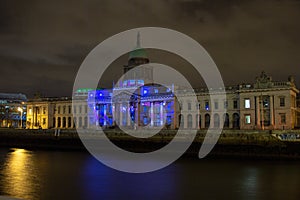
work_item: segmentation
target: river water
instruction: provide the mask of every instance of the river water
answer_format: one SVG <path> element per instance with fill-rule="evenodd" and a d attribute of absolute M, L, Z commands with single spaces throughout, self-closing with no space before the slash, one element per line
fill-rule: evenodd
<path fill-rule="evenodd" d="M 231 199 L 235 200 L 248 199 L 300 199 L 300 162 L 292 161 L 273 161 L 214 159 L 204 160 L 185 158 L 180 159 L 168 167 L 155 172 L 143 174 L 130 174 L 117 171 L 109 168 L 100 163 L 90 155 L 85 152 L 27 150 L 23 149 L 12 149 L 0 148 L 0 195 L 13 197 L 17 197 L 23 199 L 60 199 Z"/>

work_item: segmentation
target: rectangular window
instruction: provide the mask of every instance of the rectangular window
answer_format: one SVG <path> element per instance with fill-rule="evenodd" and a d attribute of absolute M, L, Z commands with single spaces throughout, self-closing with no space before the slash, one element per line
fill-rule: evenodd
<path fill-rule="evenodd" d="M 215 109 L 218 109 L 218 102 L 216 101 L 215 100 L 214 105 Z"/>
<path fill-rule="evenodd" d="M 245 101 L 245 108 L 248 108 L 246 109 L 250 108 L 250 99 L 245 99 L 244 103 Z"/>
<path fill-rule="evenodd" d="M 68 113 L 71 114 L 71 106 L 68 106 Z"/>
<path fill-rule="evenodd" d="M 284 107 L 285 105 L 285 98 L 284 97 L 280 97 L 280 107 Z"/>
<path fill-rule="evenodd" d="M 280 118 L 281 124 L 286 124 L 286 114 L 284 113 L 280 113 Z"/>
<path fill-rule="evenodd" d="M 188 103 L 188 110 L 191 110 L 191 103 Z"/>
<path fill-rule="evenodd" d="M 63 106 L 63 114 L 67 113 L 66 112 L 66 106 Z"/>
<path fill-rule="evenodd" d="M 209 110 L 209 101 L 205 101 L 205 110 Z"/>
<path fill-rule="evenodd" d="M 88 108 L 86 104 L 84 107 L 85 113 L 87 113 Z"/>
<path fill-rule="evenodd" d="M 46 123 L 46 118 L 43 118 L 42 120 L 42 124 L 45 125 Z"/>
<path fill-rule="evenodd" d="M 46 107 L 43 107 L 43 114 L 46 114 Z"/>
<path fill-rule="evenodd" d="M 245 115 L 245 124 L 251 124 L 251 115 Z"/>
<path fill-rule="evenodd" d="M 234 109 L 238 109 L 238 102 L 239 101 L 235 100 L 233 102 L 233 107 Z"/>

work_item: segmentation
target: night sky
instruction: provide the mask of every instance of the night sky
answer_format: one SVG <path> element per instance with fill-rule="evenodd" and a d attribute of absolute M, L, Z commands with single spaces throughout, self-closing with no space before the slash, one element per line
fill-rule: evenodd
<path fill-rule="evenodd" d="M 25 93 L 28 97 L 32 97 L 34 93 L 39 92 L 46 96 L 70 96 L 77 71 L 86 55 L 100 42 L 113 35 L 129 29 L 148 26 L 163 27 L 176 30 L 188 35 L 196 40 L 207 50 L 218 66 L 226 85 L 232 85 L 247 82 L 253 82 L 263 69 L 276 80 L 287 80 L 288 75 L 294 75 L 298 86 L 300 86 L 300 1 L 292 0 L 251 1 L 233 0 L 222 1 L 210 0 L 175 0 L 147 1 L 132 0 L 122 1 L 103 0 L 99 1 L 93 0 L 53 0 L 49 1 L 37 0 L 0 0 L 0 92 Z M 118 60 L 111 68 L 113 79 L 121 74 L 122 65 L 126 64 L 127 56 L 125 55 Z M 149 55 L 151 61 L 166 62 L 158 52 Z M 182 69 L 181 61 L 173 62 L 177 59 L 171 59 L 171 63 Z M 108 88 L 111 84 L 112 80 L 103 80 L 103 86 Z M 198 80 L 191 80 L 196 85 Z M 188 69 L 185 73 L 189 73 Z"/>

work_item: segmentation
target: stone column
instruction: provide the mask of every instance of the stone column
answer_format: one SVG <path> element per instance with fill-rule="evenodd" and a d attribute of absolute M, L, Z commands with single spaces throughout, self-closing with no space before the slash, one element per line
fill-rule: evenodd
<path fill-rule="evenodd" d="M 106 113 L 107 105 L 108 104 L 104 104 L 103 109 L 103 116 L 104 120 L 103 124 L 104 126 L 108 125 L 106 124 L 107 114 L 106 115 L 107 111 Z"/>
<path fill-rule="evenodd" d="M 219 127 L 218 128 L 225 126 L 224 125 L 225 120 L 224 117 L 224 112 L 221 116 L 221 114 L 219 114 Z"/>
<path fill-rule="evenodd" d="M 71 127 L 69 128 L 73 128 L 74 126 L 74 119 L 71 115 Z"/>
<path fill-rule="evenodd" d="M 164 111 L 163 106 L 163 102 L 160 102 L 160 124 L 162 127 L 164 120 L 164 116 L 163 109 Z"/>
<path fill-rule="evenodd" d="M 228 113 L 229 117 L 229 128 L 232 129 L 233 127 L 233 113 Z"/>
<path fill-rule="evenodd" d="M 150 113 L 151 121 L 150 126 L 153 127 L 154 125 L 154 106 L 152 101 L 150 104 Z"/>
<path fill-rule="evenodd" d="M 214 127 L 212 128 L 216 128 L 214 126 L 214 116 L 212 115 L 214 115 L 211 111 L 210 116 L 210 123 L 209 128 Z"/>
<path fill-rule="evenodd" d="M 261 111 L 260 114 L 262 123 L 261 124 L 261 129 L 264 130 L 265 129 L 264 118 L 264 109 L 263 100 L 263 96 L 260 97 L 262 97 L 261 100 L 261 104 L 260 102 L 261 106 L 260 104 Z"/>
<path fill-rule="evenodd" d="M 56 127 L 57 128 L 61 128 L 59 127 L 58 126 L 58 117 L 56 117 L 55 121 L 56 119 L 56 125 L 55 123 Z"/>
<path fill-rule="evenodd" d="M 122 121 L 123 123 L 123 105 L 121 102 L 119 108 L 120 114 L 119 125 L 122 126 L 123 126 Z"/>
<path fill-rule="evenodd" d="M 115 110 L 116 104 L 114 103 L 112 103 L 112 121 L 114 126 L 115 124 L 114 125 L 115 122 L 117 112 L 116 114 Z"/>
<path fill-rule="evenodd" d="M 260 118 L 261 114 L 260 113 L 260 102 L 259 104 L 260 100 L 259 96 L 254 97 L 256 98 L 256 126 L 259 127 L 261 126 L 260 122 Z"/>
<path fill-rule="evenodd" d="M 68 122 L 69 121 L 67 115 L 66 118 L 66 127 L 64 128 L 71 128 L 67 125 L 69 125 Z"/>
<path fill-rule="evenodd" d="M 274 126 L 274 111 L 273 113 L 274 109 L 274 104 L 273 99 L 274 99 L 272 95 L 270 95 L 270 122 L 271 126 Z"/>
<path fill-rule="evenodd" d="M 130 126 L 131 124 L 130 110 L 130 103 L 128 103 L 127 106 L 127 126 Z"/>
<path fill-rule="evenodd" d="M 177 126 L 177 119 L 176 104 L 176 99 L 174 96 L 173 102 L 174 101 L 173 105 L 174 103 L 173 112 L 173 128 L 175 129 Z"/>

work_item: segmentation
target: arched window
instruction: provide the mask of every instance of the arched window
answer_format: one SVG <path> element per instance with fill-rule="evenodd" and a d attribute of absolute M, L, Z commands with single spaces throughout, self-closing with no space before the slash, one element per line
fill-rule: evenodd
<path fill-rule="evenodd" d="M 77 118 L 75 116 L 73 120 L 74 121 L 73 128 L 76 128 L 78 126 L 77 123 Z"/>
<path fill-rule="evenodd" d="M 56 125 L 56 119 L 57 118 L 53 117 L 53 126 L 55 129 Z"/>
<path fill-rule="evenodd" d="M 233 128 L 235 129 L 239 129 L 240 127 L 240 118 L 238 113 L 234 113 L 233 116 Z"/>
<path fill-rule="evenodd" d="M 78 127 L 81 128 L 82 126 L 82 117 L 79 117 L 79 122 Z"/>
<path fill-rule="evenodd" d="M 72 128 L 71 125 L 71 121 L 72 121 L 71 117 L 68 117 L 68 128 Z"/>
<path fill-rule="evenodd" d="M 187 118 L 188 122 L 187 126 L 188 124 L 188 128 L 192 128 L 193 123 L 192 116 L 191 114 L 188 114 Z"/>
<path fill-rule="evenodd" d="M 229 114 L 227 113 L 225 113 L 223 118 L 224 120 L 224 128 L 229 128 L 229 122 L 230 124 L 229 119 Z"/>
<path fill-rule="evenodd" d="M 209 114 L 205 114 L 205 128 L 209 128 L 210 124 L 210 115 Z"/>
<path fill-rule="evenodd" d="M 61 118 L 60 117 L 56 118 L 58 119 L 57 126 L 59 129 L 61 126 Z"/>
<path fill-rule="evenodd" d="M 184 125 L 184 118 L 182 114 L 181 113 L 178 117 L 178 122 L 180 127 L 181 126 L 183 129 Z"/>

